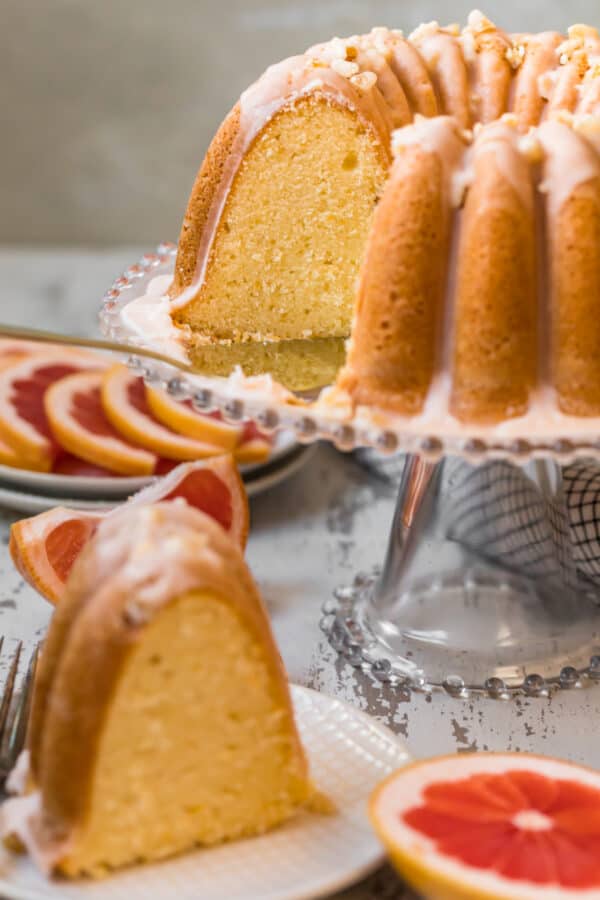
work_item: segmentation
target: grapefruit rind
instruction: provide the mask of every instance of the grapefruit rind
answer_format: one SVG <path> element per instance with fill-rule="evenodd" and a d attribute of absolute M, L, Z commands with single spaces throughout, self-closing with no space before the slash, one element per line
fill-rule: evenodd
<path fill-rule="evenodd" d="M 147 414 L 130 401 L 130 392 L 140 386 L 142 390 L 140 398 L 145 400 L 145 392 L 138 376 L 131 374 L 125 366 L 117 363 L 107 371 L 102 381 L 102 402 L 106 416 L 113 426 L 127 439 L 163 457 L 180 461 L 196 460 L 218 455 L 222 452 L 222 448 L 180 435 L 155 420 L 148 409 Z"/>
<path fill-rule="evenodd" d="M 63 507 L 56 507 L 38 515 L 18 521 L 11 526 L 9 548 L 14 565 L 25 580 L 50 602 L 54 604 L 59 600 L 64 588 L 64 581 L 58 575 L 48 556 L 46 541 L 49 535 L 63 524 L 73 521 L 84 523 L 90 535 L 105 513 L 79 512 Z"/>
<path fill-rule="evenodd" d="M 103 377 L 101 372 L 85 372 L 67 376 L 54 384 L 45 392 L 44 405 L 49 423 L 55 438 L 64 449 L 88 462 L 125 476 L 147 476 L 153 474 L 157 460 L 154 454 L 145 449 L 131 445 L 117 434 L 111 435 L 97 434 L 89 430 L 74 417 L 72 410 L 73 399 L 78 395 L 90 394 L 90 403 L 95 392 L 101 389 Z"/>
<path fill-rule="evenodd" d="M 214 444 L 226 451 L 233 451 L 237 445 L 242 433 L 242 427 L 229 424 L 221 420 L 205 414 L 200 413 L 180 402 L 170 397 L 165 391 L 145 385 L 146 397 L 150 411 L 158 421 L 182 435 L 210 444 Z"/>
<path fill-rule="evenodd" d="M 267 461 L 272 451 L 272 447 L 269 441 L 261 438 L 255 438 L 238 446 L 235 451 L 235 458 L 239 465 L 247 465 L 261 463 Z"/>
<path fill-rule="evenodd" d="M 37 470 L 35 463 L 30 461 L 25 458 L 16 450 L 10 445 L 0 438 L 0 464 L 10 467 Z"/>
<path fill-rule="evenodd" d="M 386 849 L 392 864 L 409 885 L 431 900 L 552 900 L 596 900 L 600 895 L 600 874 L 597 884 L 589 888 L 570 888 L 556 882 L 544 884 L 499 875 L 492 871 L 471 866 L 439 852 L 433 840 L 407 824 L 401 816 L 423 803 L 423 791 L 439 782 L 454 782 L 480 773 L 501 774 L 520 771 L 533 773 L 562 781 L 571 781 L 600 791 L 600 772 L 562 760 L 532 754 L 516 753 L 476 753 L 441 757 L 415 762 L 393 773 L 376 788 L 370 799 L 369 812 L 372 825 Z"/>
<path fill-rule="evenodd" d="M 3 347 L 7 355 L 0 364 L 0 436 L 15 452 L 20 460 L 19 467 L 39 471 L 50 471 L 57 450 L 50 437 L 41 431 L 29 420 L 23 417 L 15 407 L 15 383 L 27 383 L 35 380 L 35 373 L 54 366 L 69 368 L 74 371 L 101 369 L 106 365 L 102 358 L 77 349 L 52 347 L 38 348 L 38 352 L 22 353 L 16 356 L 10 352 L 9 347 Z M 34 396 L 36 404 L 40 406 L 39 415 L 43 416 L 41 400 L 47 385 L 43 384 L 37 392 L 29 390 L 30 395 Z"/>
<path fill-rule="evenodd" d="M 88 531 L 88 539 L 96 526 L 105 516 L 118 515 L 123 507 L 119 507 L 107 513 L 80 512 L 59 507 L 14 523 L 11 528 L 9 548 L 14 564 L 25 580 L 54 605 L 60 600 L 65 582 L 58 577 L 54 561 L 50 559 L 48 551 L 48 539 L 54 530 L 68 522 L 81 522 Z M 202 473 L 211 474 L 227 489 L 230 508 L 230 526 L 227 533 L 243 550 L 247 540 L 249 521 L 248 501 L 243 483 L 231 455 L 224 455 L 207 460 L 181 464 L 169 474 L 133 495 L 128 504 L 146 505 L 168 499 L 182 487 L 187 479 Z M 191 503 L 219 521 L 218 517 L 202 503 Z M 60 554 L 69 556 L 70 547 L 63 544 L 60 548 Z"/>
<path fill-rule="evenodd" d="M 140 490 L 127 503 L 138 505 L 163 501 L 195 471 L 211 471 L 229 490 L 231 508 L 231 526 L 227 531 L 233 539 L 243 550 L 246 546 L 249 529 L 249 504 L 244 484 L 233 458 L 230 454 L 225 454 L 206 460 L 179 464 L 176 469 L 156 482 Z"/>

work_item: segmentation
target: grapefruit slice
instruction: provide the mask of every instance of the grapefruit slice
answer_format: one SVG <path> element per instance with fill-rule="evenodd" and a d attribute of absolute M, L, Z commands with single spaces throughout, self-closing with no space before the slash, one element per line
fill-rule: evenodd
<path fill-rule="evenodd" d="M 44 393 L 53 383 L 67 375 L 86 369 L 101 369 L 104 364 L 102 358 L 63 348 L 37 353 L 0 369 L 0 436 L 18 455 L 21 467 L 43 471 L 49 471 L 60 449 L 50 429 L 44 407 Z"/>
<path fill-rule="evenodd" d="M 29 461 L 23 458 L 21 454 L 10 445 L 0 438 L 0 464 L 12 467 L 37 470 L 37 466 L 33 463 L 29 463 Z"/>
<path fill-rule="evenodd" d="M 0 338 L 0 367 L 4 368 L 35 353 L 43 352 L 44 346 L 35 342 L 9 338 Z"/>
<path fill-rule="evenodd" d="M 370 818 L 399 872 L 409 884 L 428 897 L 444 900 L 565 900 L 600 897 L 600 773 L 560 760 L 525 754 L 480 753 L 438 758 L 415 763 L 391 775 L 375 790 L 370 803 Z"/>
<path fill-rule="evenodd" d="M 10 552 L 15 565 L 25 580 L 49 601 L 55 604 L 60 598 L 64 585 L 75 559 L 94 532 L 101 519 L 108 515 L 118 515 L 121 507 L 107 513 L 82 512 L 59 507 L 12 524 L 10 536 Z M 168 500 L 186 502 L 208 514 L 219 523 L 243 549 L 246 542 L 248 531 L 248 503 L 244 487 L 232 457 L 225 455 L 208 460 L 180 465 L 168 475 L 133 496 L 129 503 L 148 504 Z"/>
<path fill-rule="evenodd" d="M 85 544 L 93 534 L 103 514 L 78 512 L 62 507 L 57 507 L 33 517 L 16 522 L 11 526 L 9 548 L 14 564 L 24 579 L 51 603 L 56 603 L 60 597 L 67 577 L 75 560 Z"/>
<path fill-rule="evenodd" d="M 123 475 L 150 475 L 154 472 L 157 461 L 156 456 L 144 449 L 129 444 L 110 423 L 104 414 L 101 398 L 102 372 L 80 372 L 58 379 L 45 393 L 43 404 L 48 423 L 55 440 L 68 452 L 90 463 Z"/>
<path fill-rule="evenodd" d="M 143 378 L 133 375 L 124 365 L 116 364 L 105 373 L 102 383 L 102 403 L 106 416 L 111 423 L 126 439 L 163 457 L 180 461 L 195 460 L 217 455 L 221 453 L 223 448 L 179 434 L 159 422 L 153 417 L 147 401 Z"/>
<path fill-rule="evenodd" d="M 190 505 L 200 509 L 220 524 L 243 549 L 246 544 L 249 526 L 249 509 L 246 491 L 233 457 L 227 453 L 207 460 L 181 464 L 166 476 L 133 495 L 129 502 L 138 505 L 170 500 L 183 499 Z"/>
<path fill-rule="evenodd" d="M 267 460 L 271 453 L 272 447 L 272 441 L 267 435 L 260 431 L 253 421 L 249 421 L 245 423 L 239 444 L 235 452 L 236 461 L 240 464 L 250 464 L 263 462 Z"/>
<path fill-rule="evenodd" d="M 221 418 L 219 413 L 207 414 L 198 412 L 189 400 L 183 401 L 178 401 L 169 396 L 165 391 L 146 385 L 145 391 L 148 408 L 156 419 L 164 425 L 182 435 L 210 444 L 215 444 L 224 450 L 233 451 L 242 437 L 243 427 L 226 423 Z"/>

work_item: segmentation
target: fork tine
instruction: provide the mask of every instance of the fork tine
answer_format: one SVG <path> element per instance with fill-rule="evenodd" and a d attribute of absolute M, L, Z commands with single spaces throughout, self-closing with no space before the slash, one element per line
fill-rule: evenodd
<path fill-rule="evenodd" d="M 4 737 L 10 706 L 14 691 L 14 687 L 21 653 L 23 645 L 22 641 L 19 641 L 6 677 L 2 699 L 0 705 L 0 745 Z M 3 641 L 0 645 L 0 650 L 2 649 Z"/>
<path fill-rule="evenodd" d="M 25 745 L 33 692 L 33 688 L 40 647 L 39 643 L 35 648 L 32 655 L 22 684 L 10 729 L 6 750 L 6 764 L 10 771 L 13 767 L 19 754 Z"/>

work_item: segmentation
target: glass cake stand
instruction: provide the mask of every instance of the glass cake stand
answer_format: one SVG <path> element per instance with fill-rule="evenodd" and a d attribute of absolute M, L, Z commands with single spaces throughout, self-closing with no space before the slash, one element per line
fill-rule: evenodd
<path fill-rule="evenodd" d="M 385 559 L 380 569 L 358 574 L 351 585 L 339 588 L 324 605 L 321 626 L 335 650 L 353 666 L 402 691 L 440 689 L 459 699 L 479 692 L 500 700 L 516 695 L 545 696 L 557 689 L 575 689 L 600 680 L 600 540 L 595 544 L 584 469 L 579 489 L 569 495 L 569 504 L 577 504 L 578 528 L 570 521 L 561 465 L 579 459 L 600 460 L 600 430 L 572 435 L 547 430 L 542 436 L 454 431 L 431 434 L 409 426 L 405 421 L 361 410 L 360 415 L 331 402 L 326 395 L 313 401 L 290 393 L 266 376 L 218 378 L 195 374 L 170 355 L 158 339 L 137 334 L 123 319 L 123 307 L 146 293 L 153 278 L 172 273 L 176 246 L 164 243 L 126 271 L 105 294 L 99 319 L 105 337 L 134 349 L 127 363 L 149 382 L 161 384 L 173 397 L 190 400 L 201 411 L 219 409 L 227 420 L 255 419 L 264 430 L 291 428 L 302 443 L 325 439 L 345 451 L 367 446 L 383 454 L 407 453 Z M 144 357 L 148 349 L 162 359 Z"/>

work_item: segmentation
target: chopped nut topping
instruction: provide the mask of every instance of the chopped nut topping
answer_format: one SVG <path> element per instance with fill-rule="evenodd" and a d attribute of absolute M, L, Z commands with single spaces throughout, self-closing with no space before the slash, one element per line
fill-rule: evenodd
<path fill-rule="evenodd" d="M 410 35 L 408 40 L 418 42 L 423 39 L 425 39 L 439 33 L 441 29 L 437 21 L 433 21 L 419 25 Z"/>
<path fill-rule="evenodd" d="M 505 55 L 506 59 L 514 70 L 517 70 L 523 62 L 526 50 L 525 45 L 521 44 L 515 44 L 506 49 Z"/>
<path fill-rule="evenodd" d="M 350 82 L 359 90 L 364 93 L 366 93 L 374 87 L 377 81 L 377 77 L 374 72 L 366 71 L 349 77 Z"/>
<path fill-rule="evenodd" d="M 529 132 L 519 139 L 518 146 L 521 153 L 532 163 L 538 163 L 542 161 L 544 156 L 543 146 L 537 137 L 532 127 Z"/>
<path fill-rule="evenodd" d="M 473 34 L 478 35 L 488 32 L 492 32 L 496 31 L 496 25 L 478 10 L 474 10 L 469 14 L 467 27 Z"/>
<path fill-rule="evenodd" d="M 552 96 L 558 74 L 557 70 L 550 72 L 545 72 L 540 75 L 538 79 L 538 87 L 541 97 L 548 102 Z"/>
<path fill-rule="evenodd" d="M 347 59 L 347 46 L 345 41 L 337 37 L 333 37 L 328 43 L 324 45 L 324 49 L 328 50 L 331 55 L 339 59 Z"/>
<path fill-rule="evenodd" d="M 359 73 L 359 67 L 357 63 L 346 61 L 348 60 L 335 59 L 331 64 L 331 68 L 340 75 L 349 79 Z"/>
<path fill-rule="evenodd" d="M 597 29 L 591 26 L 580 24 L 576 24 L 568 28 L 568 35 L 570 39 L 583 42 L 589 39 L 595 41 L 599 37 Z"/>

